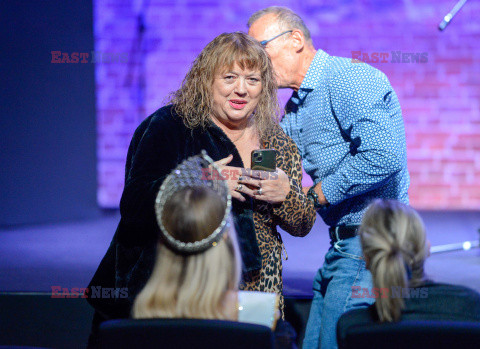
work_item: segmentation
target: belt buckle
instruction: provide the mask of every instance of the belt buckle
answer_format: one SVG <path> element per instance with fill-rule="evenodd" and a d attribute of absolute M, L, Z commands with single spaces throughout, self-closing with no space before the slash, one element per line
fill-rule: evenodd
<path fill-rule="evenodd" d="M 340 239 L 339 234 L 339 230 L 340 226 L 336 226 L 334 230 L 335 234 L 336 241 L 339 241 Z"/>

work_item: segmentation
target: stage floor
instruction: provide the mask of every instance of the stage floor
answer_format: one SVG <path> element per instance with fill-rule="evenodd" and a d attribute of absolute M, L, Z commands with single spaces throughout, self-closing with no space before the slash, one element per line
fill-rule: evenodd
<path fill-rule="evenodd" d="M 0 292 L 51 292 L 51 286 L 59 286 L 63 288 L 86 287 L 105 252 L 113 235 L 120 215 L 116 212 L 105 213 L 103 217 L 94 220 L 0 230 Z M 318 216 L 317 221 L 309 236 L 302 238 L 296 238 L 284 233 L 282 234 L 289 258 L 284 264 L 284 294 L 289 297 L 308 298 L 312 296 L 311 285 L 317 270 L 321 265 L 325 254 L 329 247 L 327 228 Z M 470 250 L 433 254 L 427 261 L 426 270 L 428 276 L 435 281 L 464 285 L 480 291 L 480 248 Z M 420 212 L 426 224 L 428 237 L 433 246 L 479 239 L 480 212 Z"/>

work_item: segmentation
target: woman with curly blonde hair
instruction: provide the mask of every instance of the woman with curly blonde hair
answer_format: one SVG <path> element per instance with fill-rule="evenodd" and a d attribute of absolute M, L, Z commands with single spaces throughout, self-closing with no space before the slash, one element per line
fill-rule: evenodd
<path fill-rule="evenodd" d="M 133 300 L 151 275 L 155 258 L 155 249 L 158 233 L 153 206 L 156 193 L 169 172 L 185 159 L 205 150 L 221 169 L 222 178 L 226 180 L 233 200 L 232 209 L 233 224 L 237 233 L 243 265 L 241 289 L 282 293 L 282 240 L 277 230 L 277 225 L 292 235 L 305 236 L 312 228 L 316 213 L 313 205 L 301 190 L 302 174 L 301 159 L 296 145 L 278 126 L 279 109 L 276 94 L 277 89 L 271 61 L 260 43 L 242 32 L 221 34 L 206 46 L 195 60 L 179 89 L 171 95 L 170 104 L 161 108 L 143 121 L 134 134 L 127 156 L 125 185 L 120 204 L 121 219 L 113 240 L 90 285 L 108 287 L 128 287 L 128 299 L 88 299 L 97 311 L 94 323 L 110 318 L 129 316 Z M 276 171 L 264 177 L 249 171 L 252 151 L 263 148 L 276 149 Z"/>
<path fill-rule="evenodd" d="M 279 115 L 279 110 L 277 96 L 277 87 L 271 62 L 261 45 L 256 44 L 254 40 L 242 33 L 221 34 L 207 45 L 193 63 L 191 68 L 184 79 L 181 88 L 171 94 L 170 101 L 176 112 L 183 120 L 187 127 L 193 129 L 200 126 L 206 128 L 214 112 L 214 96 L 212 92 L 212 83 L 219 72 L 218 66 L 228 71 L 237 64 L 241 70 L 257 70 L 261 79 L 256 86 L 261 86 L 261 92 L 255 109 L 253 121 L 260 140 L 266 141 L 269 133 L 275 129 Z"/>

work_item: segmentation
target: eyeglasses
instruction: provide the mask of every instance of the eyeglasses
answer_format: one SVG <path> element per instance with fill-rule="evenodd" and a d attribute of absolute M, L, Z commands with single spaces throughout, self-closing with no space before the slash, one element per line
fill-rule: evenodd
<path fill-rule="evenodd" d="M 277 35 L 270 39 L 261 41 L 260 43 L 264 48 L 266 45 L 266 44 L 283 35 L 287 33 L 290 33 L 294 31 L 292 30 L 289 30 L 285 31 Z"/>

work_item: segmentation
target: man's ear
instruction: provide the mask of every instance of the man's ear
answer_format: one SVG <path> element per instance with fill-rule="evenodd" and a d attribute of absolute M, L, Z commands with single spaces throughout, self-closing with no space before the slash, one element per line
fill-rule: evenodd
<path fill-rule="evenodd" d="M 294 48 L 298 51 L 302 50 L 305 44 L 305 40 L 304 35 L 302 31 L 297 29 L 294 29 L 291 34 L 292 44 Z"/>
<path fill-rule="evenodd" d="M 426 245 L 425 243 L 426 253 L 426 258 L 428 258 L 431 254 L 431 243 L 429 239 L 426 239 Z"/>

